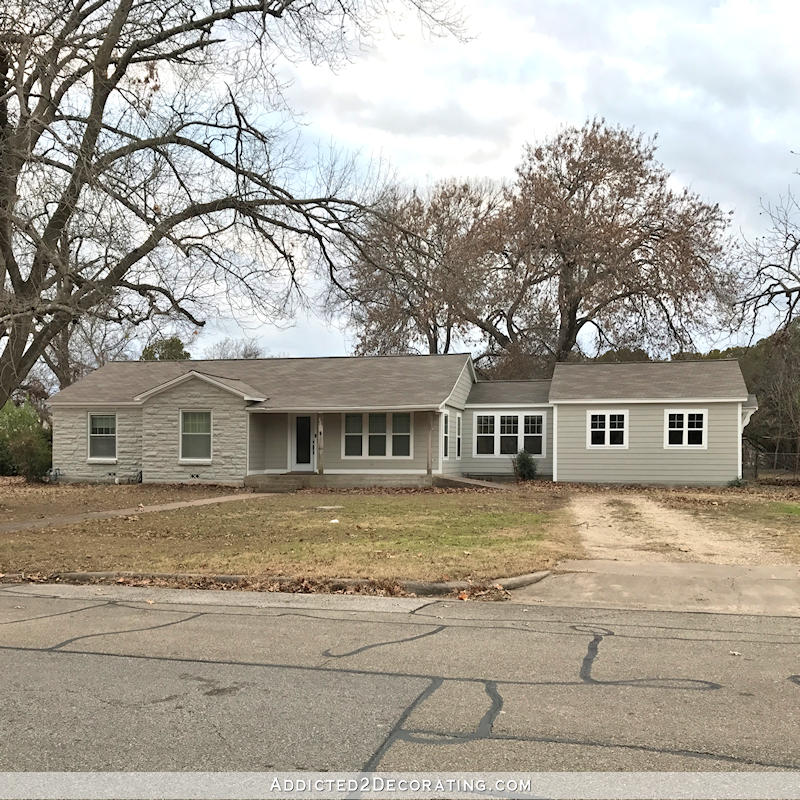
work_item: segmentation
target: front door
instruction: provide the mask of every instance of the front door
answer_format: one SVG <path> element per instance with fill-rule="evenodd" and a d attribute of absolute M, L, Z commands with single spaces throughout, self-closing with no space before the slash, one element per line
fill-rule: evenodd
<path fill-rule="evenodd" d="M 315 440 L 311 415 L 296 415 L 294 419 L 292 458 L 292 471 L 313 471 L 315 456 Z"/>

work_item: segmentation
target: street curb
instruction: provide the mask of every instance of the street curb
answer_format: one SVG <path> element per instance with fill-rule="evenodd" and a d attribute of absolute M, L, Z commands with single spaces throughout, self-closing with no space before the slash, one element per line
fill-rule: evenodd
<path fill-rule="evenodd" d="M 231 574 L 157 573 L 106 571 L 91 572 L 80 571 L 74 572 L 56 573 L 47 577 L 43 582 L 61 581 L 68 583 L 91 583 L 108 580 L 129 579 L 184 581 L 205 581 L 234 587 L 256 578 L 260 581 L 277 583 L 298 580 L 289 576 L 252 576 Z M 445 595 L 470 589 L 480 585 L 500 586 L 508 591 L 537 583 L 550 575 L 550 569 L 532 573 L 489 580 L 480 583 L 463 581 L 441 582 L 417 581 L 398 581 L 397 584 L 405 591 L 420 596 L 430 596 Z M 338 578 L 319 579 L 318 582 L 334 590 L 345 590 L 349 588 L 366 586 L 373 582 L 368 579 Z M 2 576 L 3 582 L 16 578 L 22 581 L 31 580 L 23 573 L 7 573 Z"/>

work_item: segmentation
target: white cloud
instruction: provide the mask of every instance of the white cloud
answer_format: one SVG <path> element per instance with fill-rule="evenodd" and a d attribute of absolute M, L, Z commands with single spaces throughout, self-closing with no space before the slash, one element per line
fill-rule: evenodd
<path fill-rule="evenodd" d="M 763 222 L 759 215 L 761 198 L 774 198 L 785 191 L 800 163 L 790 152 L 800 145 L 800 112 L 794 101 L 800 92 L 800 51 L 795 40 L 800 21 L 800 5 L 783 0 L 676 0 L 659 2 L 576 0 L 499 0 L 493 3 L 465 0 L 471 38 L 464 42 L 423 35 L 413 23 L 393 21 L 396 39 L 386 25 L 373 49 L 334 73 L 324 67 L 305 65 L 286 68 L 294 82 L 287 95 L 305 116 L 307 137 L 391 161 L 402 179 L 424 181 L 446 176 L 510 177 L 525 142 L 548 136 L 564 124 L 579 124 L 594 115 L 659 136 L 659 157 L 677 180 L 735 212 L 734 223 L 753 236 Z M 347 345 L 338 331 L 328 334 L 317 323 L 303 322 L 293 338 L 280 334 L 277 343 L 300 342 L 300 352 L 329 348 L 329 352 L 342 352 Z"/>

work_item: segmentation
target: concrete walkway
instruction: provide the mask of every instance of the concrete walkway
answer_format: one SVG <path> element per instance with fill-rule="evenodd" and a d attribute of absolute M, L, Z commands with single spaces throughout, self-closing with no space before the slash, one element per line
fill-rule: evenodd
<path fill-rule="evenodd" d="M 198 507 L 247 499 L 253 500 L 257 496 L 248 492 L 242 492 L 237 494 L 224 495 L 187 501 L 179 501 L 161 504 L 92 512 L 84 512 L 79 514 L 50 517 L 0 524 L 0 533 L 6 533 L 24 530 L 39 529 L 62 526 L 90 520 L 113 518 L 149 513 L 167 511 L 190 507 Z"/>
<path fill-rule="evenodd" d="M 511 596 L 515 602 L 577 607 L 606 608 L 638 610 L 705 612 L 790 616 L 800 616 L 800 565 L 782 566 L 754 566 L 693 563 L 640 562 L 605 560 L 575 560 L 562 562 L 554 574 L 540 583 L 514 591 Z"/>

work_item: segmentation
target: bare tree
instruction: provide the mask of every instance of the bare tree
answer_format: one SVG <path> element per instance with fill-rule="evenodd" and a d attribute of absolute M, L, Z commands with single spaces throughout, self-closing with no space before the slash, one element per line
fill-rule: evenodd
<path fill-rule="evenodd" d="M 599 352 L 609 348 L 640 347 L 654 353 L 688 348 L 696 335 L 730 313 L 735 285 L 726 261 L 728 215 L 689 191 L 669 188 L 669 174 L 655 158 L 655 143 L 639 134 L 595 120 L 579 128 L 568 128 L 539 147 L 527 147 L 514 182 L 505 188 L 501 197 L 466 188 L 460 196 L 451 183 L 438 187 L 413 215 L 402 214 L 415 198 L 396 204 L 394 217 L 400 221 L 388 231 L 373 227 L 373 252 L 365 271 L 358 259 L 350 276 L 361 305 L 351 316 L 362 341 L 396 346 L 395 331 L 409 325 L 418 335 L 440 318 L 467 337 L 478 336 L 485 347 L 479 359 L 496 371 L 508 371 L 511 365 L 531 373 L 568 356 L 583 345 Z M 438 227 L 425 224 L 411 225 L 412 220 L 447 220 L 461 213 L 464 223 L 444 225 L 451 234 L 441 247 Z M 410 227 L 414 240 L 397 246 L 397 225 Z M 397 285 L 412 289 L 397 293 Z M 404 332 L 398 342 L 410 340 Z"/>
<path fill-rule="evenodd" d="M 740 303 L 743 319 L 749 321 L 754 332 L 759 319 L 770 312 L 781 326 L 787 326 L 798 317 L 800 310 L 800 203 L 795 195 L 790 191 L 777 204 L 764 204 L 764 212 L 769 222 L 768 232 L 747 245 L 749 267 L 747 271 L 744 296 Z"/>
<path fill-rule="evenodd" d="M 266 315 L 281 313 L 288 291 L 308 264 L 334 270 L 337 250 L 366 213 L 365 198 L 351 192 L 347 164 L 318 165 L 312 181 L 288 132 L 292 118 L 281 93 L 280 60 L 304 58 L 336 64 L 370 35 L 370 24 L 387 10 L 383 0 L 310 0 L 173 0 L 5 0 L 0 15 L 0 405 L 22 381 L 56 336 L 75 320 L 91 315 L 111 321 L 140 322 L 162 312 L 178 313 L 200 326 L 202 313 L 222 294 L 247 299 Z M 444 0 L 404 0 L 430 26 L 447 29 L 454 24 Z"/>
<path fill-rule="evenodd" d="M 204 357 L 208 359 L 257 359 L 265 357 L 265 353 L 264 349 L 255 338 L 243 338 L 237 339 L 230 337 L 225 337 L 204 350 Z"/>

